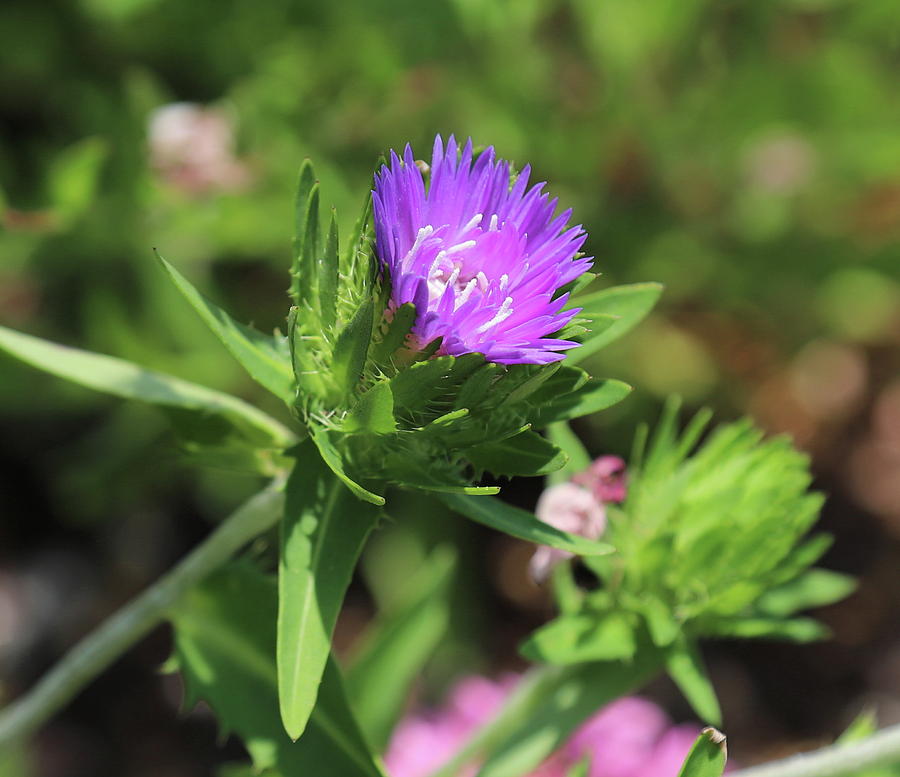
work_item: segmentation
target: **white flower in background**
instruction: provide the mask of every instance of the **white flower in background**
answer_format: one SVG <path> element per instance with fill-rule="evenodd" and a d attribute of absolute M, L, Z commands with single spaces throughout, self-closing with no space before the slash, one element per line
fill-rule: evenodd
<path fill-rule="evenodd" d="M 192 103 L 182 102 L 161 106 L 151 114 L 148 124 L 148 141 L 151 165 L 165 183 L 190 194 L 199 194 L 214 190 L 236 190 L 246 185 L 250 178 L 249 169 L 235 156 L 233 123 L 225 112 Z"/>

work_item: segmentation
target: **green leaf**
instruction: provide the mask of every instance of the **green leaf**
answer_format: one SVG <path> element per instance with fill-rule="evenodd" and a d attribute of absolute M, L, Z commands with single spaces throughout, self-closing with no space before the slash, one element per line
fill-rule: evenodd
<path fill-rule="evenodd" d="M 281 550 L 279 563 L 277 649 L 278 693 L 282 719 L 287 732 L 295 741 L 303 732 L 315 705 L 320 682 L 329 656 L 331 636 L 353 571 L 366 538 L 379 519 L 380 512 L 373 506 L 358 501 L 330 471 L 312 445 L 306 442 L 296 452 L 297 459 L 286 488 L 285 514 L 281 527 Z"/>
<path fill-rule="evenodd" d="M 391 732 L 400 715 L 411 684 L 441 640 L 449 622 L 448 588 L 455 562 L 455 555 L 451 549 L 439 548 L 431 554 L 417 574 L 410 581 L 404 601 L 379 617 L 375 624 L 363 638 L 361 648 L 346 671 L 346 684 L 355 710 L 369 740 L 377 750 L 382 751 L 386 746 Z"/>
<path fill-rule="evenodd" d="M 86 211 L 94 201 L 103 165 L 108 156 L 109 149 L 106 141 L 98 137 L 91 137 L 79 141 L 63 150 L 53 161 L 49 172 L 50 196 L 53 208 L 65 223 L 76 218 Z"/>
<path fill-rule="evenodd" d="M 396 423 L 394 417 L 394 403 L 390 383 L 385 381 L 376 384 L 362 395 L 356 405 L 352 408 L 343 424 L 344 432 L 369 432 L 375 434 L 388 434 L 394 432 L 396 428 Z"/>
<path fill-rule="evenodd" d="M 715 728 L 708 727 L 703 730 L 695 742 L 684 763 L 679 773 L 679 777 L 720 777 L 724 772 L 727 756 L 726 737 Z"/>
<path fill-rule="evenodd" d="M 227 313 L 202 295 L 197 290 L 178 270 L 157 253 L 157 258 L 177 288 L 216 336 L 254 380 L 288 404 L 293 404 L 295 391 L 293 370 L 287 353 L 280 348 L 274 337 L 268 336 L 250 327 L 238 323 Z"/>
<path fill-rule="evenodd" d="M 526 430 L 499 442 L 487 443 L 468 448 L 465 453 L 466 458 L 478 469 L 487 471 L 496 476 L 536 476 L 554 472 L 564 466 L 567 460 L 566 454 L 549 441 L 534 432 Z"/>
<path fill-rule="evenodd" d="M 0 326 L 0 349 L 32 366 L 91 389 L 124 398 L 187 411 L 201 426 L 213 421 L 224 424 L 240 432 L 251 443 L 259 446 L 286 447 L 296 440 L 295 435 L 280 423 L 251 405 L 233 396 L 197 385 L 166 374 L 145 369 L 126 361 L 53 343 Z"/>
<path fill-rule="evenodd" d="M 631 658 L 638 648 L 633 627 L 626 616 L 616 611 L 604 614 L 586 613 L 562 615 L 534 632 L 520 647 L 520 653 L 530 660 L 559 665 L 563 665 L 591 661 L 605 661 Z"/>
<path fill-rule="evenodd" d="M 548 481 L 550 485 L 565 482 L 577 474 L 589 468 L 591 463 L 591 458 L 586 448 L 567 422 L 563 421 L 551 424 L 547 428 L 546 433 L 549 440 L 566 454 L 568 458 L 567 462 L 561 469 L 549 474 Z"/>
<path fill-rule="evenodd" d="M 382 506 L 386 503 L 383 497 L 368 490 L 352 479 L 346 472 L 340 454 L 331 439 L 330 432 L 311 424 L 309 431 L 311 438 L 323 460 L 334 475 L 360 500 L 378 506 Z"/>
<path fill-rule="evenodd" d="M 797 618 L 786 620 L 778 618 L 752 617 L 715 618 L 701 627 L 703 633 L 710 636 L 750 639 L 782 639 L 801 643 L 817 641 L 827 638 L 831 633 L 824 625 L 810 618 Z"/>
<path fill-rule="evenodd" d="M 756 604 L 756 608 L 761 612 L 774 616 L 785 616 L 801 610 L 824 606 L 840 600 L 852 593 L 857 587 L 856 581 L 849 576 L 823 569 L 811 569 L 793 580 L 765 593 Z"/>
<path fill-rule="evenodd" d="M 229 565 L 186 594 L 169 614 L 174 628 L 174 664 L 183 673 L 187 705 L 192 705 L 202 698 L 211 705 L 224 731 L 233 731 L 243 739 L 257 770 L 272 770 L 285 775 L 314 774 L 318 777 L 384 777 L 371 753 L 346 700 L 339 671 L 333 660 L 328 661 L 308 730 L 301 741 L 293 744 L 284 732 L 277 711 L 275 654 L 276 582 L 245 561 Z"/>
<path fill-rule="evenodd" d="M 667 671 L 701 720 L 716 725 L 721 725 L 721 710 L 714 690 L 696 646 L 685 637 L 676 641 L 667 652 L 665 664 Z"/>
<path fill-rule="evenodd" d="M 302 306 L 304 302 L 309 300 L 314 273 L 314 269 L 311 261 L 312 253 L 304 248 L 308 242 L 307 227 L 310 222 L 311 196 L 317 184 L 312 164 L 309 159 L 305 159 L 301 166 L 295 195 L 294 210 L 293 260 L 291 270 L 290 295 L 295 306 Z"/>
<path fill-rule="evenodd" d="M 372 334 L 373 324 L 374 304 L 371 297 L 367 297 L 357 309 L 351 319 L 344 327 L 338 336 L 334 349 L 331 371 L 338 388 L 343 395 L 349 394 L 357 385 L 362 374 Z"/>
<path fill-rule="evenodd" d="M 578 363 L 628 332 L 647 315 L 656 303 L 664 287 L 656 283 L 640 283 L 609 288 L 571 301 L 571 306 L 583 308 L 578 317 L 606 316 L 610 315 L 617 316 L 618 320 L 610 326 L 601 328 L 595 335 L 588 334 L 583 337 L 583 344 L 569 353 L 566 360 L 570 364 Z"/>
<path fill-rule="evenodd" d="M 546 545 L 578 555 L 589 556 L 611 553 L 614 549 L 607 544 L 568 533 L 555 528 L 537 518 L 533 514 L 507 504 L 495 498 L 476 498 L 453 494 L 443 494 L 438 497 L 449 507 L 463 516 L 515 537 L 539 544 Z"/>
<path fill-rule="evenodd" d="M 386 367 L 390 364 L 391 358 L 396 351 L 403 346 L 410 331 L 415 321 L 416 313 L 415 306 L 411 303 L 405 303 L 396 309 L 390 322 L 384 325 L 383 335 L 379 341 L 371 347 L 370 357 L 374 363 Z"/>
<path fill-rule="evenodd" d="M 563 395 L 540 406 L 531 420 L 534 428 L 542 428 L 552 423 L 572 419 L 600 411 L 618 403 L 631 393 L 632 387 L 621 381 L 610 379 L 591 379 L 576 391 Z"/>
<path fill-rule="evenodd" d="M 339 257 L 338 230 L 335 210 L 332 207 L 329 229 L 324 252 L 318 260 L 318 290 L 317 297 L 323 328 L 329 330 L 335 326 L 339 278 Z"/>

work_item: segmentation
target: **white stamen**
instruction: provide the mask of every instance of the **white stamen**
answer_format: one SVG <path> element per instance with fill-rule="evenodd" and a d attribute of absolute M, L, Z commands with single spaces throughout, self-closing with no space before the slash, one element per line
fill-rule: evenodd
<path fill-rule="evenodd" d="M 474 240 L 467 240 L 454 245 L 448 249 L 446 249 L 446 254 L 450 255 L 464 251 L 475 246 L 477 242 Z"/>
<path fill-rule="evenodd" d="M 496 231 L 498 223 L 498 214 L 492 214 L 489 227 L 489 231 Z"/>
<path fill-rule="evenodd" d="M 503 273 L 501 276 L 499 283 L 499 287 L 501 291 L 506 290 L 509 282 L 509 278 L 508 274 Z"/>
<path fill-rule="evenodd" d="M 506 297 L 494 317 L 490 320 L 476 329 L 475 332 L 479 334 L 501 323 L 511 316 L 513 312 L 512 307 L 513 297 Z"/>
<path fill-rule="evenodd" d="M 481 222 L 483 218 L 483 214 L 479 213 L 474 216 L 467 224 L 463 226 L 461 231 L 465 232 L 478 226 Z"/>
<path fill-rule="evenodd" d="M 483 291 L 487 290 L 489 285 L 489 281 L 483 271 L 479 271 L 475 276 L 475 280 L 477 280 L 479 288 Z"/>
<path fill-rule="evenodd" d="M 463 289 L 457 296 L 454 306 L 454 312 L 466 302 L 477 285 L 477 280 L 473 278 L 466 285 Z"/>

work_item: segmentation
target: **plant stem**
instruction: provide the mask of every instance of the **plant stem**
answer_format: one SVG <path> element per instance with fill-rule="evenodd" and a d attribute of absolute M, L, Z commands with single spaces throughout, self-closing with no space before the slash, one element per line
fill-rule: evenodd
<path fill-rule="evenodd" d="M 781 760 L 741 770 L 730 777 L 846 777 L 872 768 L 900 763 L 900 724 L 879 731 L 861 741 L 835 744 L 809 753 L 803 753 Z"/>
<path fill-rule="evenodd" d="M 165 616 L 167 610 L 190 588 L 220 566 L 250 540 L 273 525 L 282 514 L 284 497 L 284 477 L 279 477 L 237 509 L 171 570 L 79 642 L 21 698 L 0 710 L 0 752 L 27 736 L 65 705 L 121 655 L 155 627 Z"/>

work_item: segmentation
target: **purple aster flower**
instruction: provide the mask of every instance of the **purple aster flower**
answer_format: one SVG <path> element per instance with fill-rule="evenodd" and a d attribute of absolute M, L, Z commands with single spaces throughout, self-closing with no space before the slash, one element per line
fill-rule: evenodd
<path fill-rule="evenodd" d="M 555 215 L 557 200 L 543 190 L 544 182 L 528 188 L 530 166 L 526 166 L 511 185 L 509 162 L 497 159 L 491 146 L 474 159 L 471 138 L 460 152 L 452 135 L 445 149 L 440 135 L 435 138 L 428 189 L 408 144 L 401 160 L 392 150 L 390 163 L 376 175 L 373 194 L 377 254 L 391 276 L 393 306 L 414 302 L 418 315 L 412 331 L 418 347 L 442 337 L 440 354 L 482 353 L 489 362 L 544 364 L 565 358 L 562 352 L 578 343 L 553 337 L 580 311 L 563 309 L 569 296 L 558 291 L 590 268 L 592 258 L 575 258 L 587 237 L 581 226 L 567 227 L 571 210 Z"/>

